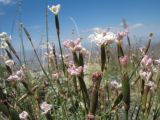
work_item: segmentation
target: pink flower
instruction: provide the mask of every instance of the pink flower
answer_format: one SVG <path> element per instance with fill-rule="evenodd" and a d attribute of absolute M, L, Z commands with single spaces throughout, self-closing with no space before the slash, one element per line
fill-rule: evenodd
<path fill-rule="evenodd" d="M 128 31 L 123 31 L 125 32 L 118 32 L 116 36 L 116 40 L 114 41 L 118 42 L 122 41 L 124 37 L 128 35 Z"/>
<path fill-rule="evenodd" d="M 70 40 L 63 41 L 65 42 L 63 42 L 64 47 L 65 47 L 71 50 L 72 51 L 80 51 L 82 48 L 81 43 L 81 39 L 79 38 L 74 41 Z"/>
<path fill-rule="evenodd" d="M 9 76 L 7 80 L 10 81 L 21 81 L 23 79 L 24 75 L 23 70 L 21 68 L 20 70 L 13 74 Z"/>
<path fill-rule="evenodd" d="M 47 102 L 43 102 L 40 106 L 40 107 L 43 111 L 42 115 L 43 114 L 46 114 L 50 112 L 52 108 L 52 105 L 51 104 L 47 104 Z"/>
<path fill-rule="evenodd" d="M 127 65 L 128 63 L 128 56 L 126 55 L 124 56 L 119 58 L 121 66 L 122 65 Z"/>
<path fill-rule="evenodd" d="M 68 71 L 69 74 L 73 76 L 76 75 L 74 76 L 79 76 L 83 71 L 83 67 L 82 66 L 76 67 L 73 65 L 74 66 L 70 66 L 67 71 Z"/>
<path fill-rule="evenodd" d="M 23 77 L 24 75 L 23 70 L 21 68 L 20 70 L 16 72 L 16 75 L 20 77 Z"/>
<path fill-rule="evenodd" d="M 95 71 L 92 75 L 92 79 L 93 83 L 100 81 L 102 79 L 103 73 L 98 71 L 96 73 Z"/>
<path fill-rule="evenodd" d="M 17 75 L 10 75 L 7 80 L 10 81 L 16 81 L 20 80 L 20 77 Z"/>
<path fill-rule="evenodd" d="M 28 114 L 26 111 L 23 111 L 23 112 L 19 114 L 19 118 L 22 120 L 27 120 Z"/>
<path fill-rule="evenodd" d="M 141 63 L 141 67 L 145 69 L 151 69 L 152 68 L 152 64 L 153 62 L 151 58 L 150 59 L 148 55 L 145 55 L 142 60 Z"/>
<path fill-rule="evenodd" d="M 86 116 L 86 120 L 95 120 L 95 116 L 90 113 Z"/>

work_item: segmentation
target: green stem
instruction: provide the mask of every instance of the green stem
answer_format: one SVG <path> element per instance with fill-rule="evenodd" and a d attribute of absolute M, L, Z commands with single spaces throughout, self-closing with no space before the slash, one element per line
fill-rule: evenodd
<path fill-rule="evenodd" d="M 103 72 L 105 67 L 106 59 L 105 49 L 105 45 L 101 45 L 101 71 Z"/>
<path fill-rule="evenodd" d="M 128 120 L 128 110 L 126 110 L 125 113 L 125 120 Z"/>
<path fill-rule="evenodd" d="M 56 29 L 58 40 L 59 47 L 61 56 L 63 69 L 64 74 L 65 76 L 65 68 L 63 56 L 61 44 L 60 37 L 60 33 L 59 20 L 58 15 L 55 15 L 55 19 Z"/>

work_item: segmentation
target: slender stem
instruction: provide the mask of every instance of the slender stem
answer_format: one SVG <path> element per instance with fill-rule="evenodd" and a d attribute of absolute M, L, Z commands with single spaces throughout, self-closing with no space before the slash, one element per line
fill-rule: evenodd
<path fill-rule="evenodd" d="M 47 52 L 49 56 L 49 37 L 47 36 L 49 36 L 48 29 L 49 29 L 48 26 L 48 8 L 46 6 L 46 34 L 47 48 Z M 49 66 L 50 68 L 49 63 L 49 57 L 48 58 L 48 71 L 50 72 Z M 46 4 L 47 6 L 47 2 L 46 0 Z"/>
<path fill-rule="evenodd" d="M 128 110 L 126 110 L 125 113 L 125 120 L 128 120 Z"/>
<path fill-rule="evenodd" d="M 101 45 L 101 71 L 103 72 L 105 67 L 106 59 L 105 49 L 105 45 Z"/>
<path fill-rule="evenodd" d="M 58 15 L 55 15 L 55 21 L 57 34 L 59 47 L 61 56 L 63 69 L 64 74 L 65 76 L 65 68 L 63 56 L 61 44 L 60 37 L 60 33 L 59 20 Z"/>
<path fill-rule="evenodd" d="M 30 42 L 33 49 L 38 61 L 43 72 L 47 78 L 49 83 L 50 83 L 52 90 L 53 88 L 54 93 L 56 93 L 57 98 L 60 99 L 58 92 L 57 94 L 55 89 L 56 88 L 54 88 L 50 78 L 47 73 L 43 67 L 41 62 L 39 58 L 33 43 L 29 33 L 28 32 L 25 27 L 22 26 L 26 35 L 28 38 L 28 39 Z M 62 107 L 63 107 L 65 112 L 66 112 L 65 116 L 66 116 L 67 119 L 68 117 L 68 115 L 67 114 L 66 109 L 65 105 L 62 105 Z"/>

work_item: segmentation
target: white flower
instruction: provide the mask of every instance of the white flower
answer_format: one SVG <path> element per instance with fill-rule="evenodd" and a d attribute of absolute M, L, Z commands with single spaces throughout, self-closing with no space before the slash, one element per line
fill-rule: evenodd
<path fill-rule="evenodd" d="M 68 60 L 70 56 L 67 54 L 63 55 L 62 56 L 64 60 Z M 61 54 L 56 55 L 58 56 L 58 59 L 61 59 Z"/>
<path fill-rule="evenodd" d="M 89 35 L 88 39 L 89 38 L 92 42 L 93 41 L 99 46 L 103 45 L 104 44 L 110 44 L 114 42 L 116 38 L 116 35 L 112 32 L 94 32 L 94 34 Z"/>
<path fill-rule="evenodd" d="M 47 104 L 47 102 L 43 102 L 40 106 L 40 107 L 43 111 L 44 112 L 41 114 L 46 114 L 51 111 L 52 107 L 52 105 L 51 104 Z"/>
<path fill-rule="evenodd" d="M 145 47 L 140 47 L 139 49 L 142 54 L 144 55 L 145 53 Z"/>
<path fill-rule="evenodd" d="M 7 57 L 3 55 L 0 55 L 0 61 L 6 61 L 7 59 Z"/>
<path fill-rule="evenodd" d="M 111 90 L 112 89 L 117 89 L 122 87 L 122 84 L 117 82 L 116 80 L 112 80 L 110 83 Z"/>
<path fill-rule="evenodd" d="M 8 43 L 7 45 L 6 41 L 1 41 L 0 44 L 0 48 L 2 49 L 6 49 L 8 47 Z"/>
<path fill-rule="evenodd" d="M 160 65 L 160 59 L 158 59 L 154 61 L 156 64 Z"/>
<path fill-rule="evenodd" d="M 150 87 L 151 92 L 153 93 L 157 90 L 157 86 L 155 82 L 153 81 L 147 81 L 145 84 L 145 85 Z"/>
<path fill-rule="evenodd" d="M 1 34 L 0 32 L 0 40 L 4 41 L 8 41 L 11 40 L 11 36 L 8 36 L 6 32 L 2 32 Z"/>
<path fill-rule="evenodd" d="M 14 61 L 10 59 L 8 60 L 7 61 L 6 59 L 5 64 L 10 67 L 14 65 Z"/>
<path fill-rule="evenodd" d="M 53 58 L 54 56 L 53 51 L 49 51 L 49 53 L 47 52 L 44 53 L 44 57 L 47 58 Z"/>
<path fill-rule="evenodd" d="M 59 12 L 61 8 L 61 5 L 59 4 L 58 5 L 54 5 L 50 6 L 52 7 L 48 6 L 48 9 L 56 15 L 58 15 Z"/>
<path fill-rule="evenodd" d="M 26 111 L 23 111 L 23 112 L 19 114 L 19 118 L 22 120 L 27 120 L 28 114 Z"/>
<path fill-rule="evenodd" d="M 116 36 L 113 32 L 107 32 L 105 35 L 105 37 L 108 43 L 111 43 L 115 40 Z"/>
<path fill-rule="evenodd" d="M 22 69 L 20 69 L 20 70 L 16 72 L 16 75 L 20 77 L 21 79 L 24 75 L 24 73 Z"/>
<path fill-rule="evenodd" d="M 149 71 L 145 71 L 141 69 L 139 72 L 139 74 L 142 80 L 143 79 L 147 81 L 149 81 L 150 77 L 151 79 L 152 74 L 153 73 Z"/>
<path fill-rule="evenodd" d="M 152 81 L 147 81 L 145 85 L 151 87 L 155 85 L 156 84 Z"/>

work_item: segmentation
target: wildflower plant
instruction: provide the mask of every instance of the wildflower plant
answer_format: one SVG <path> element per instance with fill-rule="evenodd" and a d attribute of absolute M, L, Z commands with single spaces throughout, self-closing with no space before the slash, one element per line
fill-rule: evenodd
<path fill-rule="evenodd" d="M 145 120 L 149 119 L 158 120 L 160 119 L 160 105 L 158 104 L 160 101 L 160 60 L 155 56 L 151 55 L 149 52 L 153 36 L 152 32 L 149 36 L 146 46 L 141 49 L 137 48 L 134 51 L 134 44 L 131 45 L 128 28 L 129 27 L 124 19 L 123 22 L 124 31 L 115 32 L 103 30 L 96 31 L 88 37 L 97 47 L 101 51 L 95 50 L 90 52 L 87 48 L 84 47 L 82 38 L 72 39 L 65 39 L 62 44 L 60 37 L 60 28 L 59 17 L 61 6 L 60 4 L 49 7 L 47 8 L 54 14 L 56 31 L 58 39 L 60 54 L 58 54 L 55 44 L 46 43 L 41 45 L 40 49 L 43 49 L 41 57 L 33 42 L 31 35 L 25 26 L 21 23 L 20 27 L 26 35 L 28 42 L 31 46 L 35 57 L 31 66 L 28 61 L 23 61 L 21 57 L 15 48 L 11 41 L 11 37 L 5 32 L 0 33 L 0 50 L 2 50 L 0 58 L 0 119 L 19 120 L 78 120 L 113 120 L 117 119 L 130 120 L 136 120 L 140 119 Z M 89 53 L 92 60 L 92 62 L 87 63 Z M 126 38 L 128 42 L 128 45 L 124 45 Z M 128 47 L 129 51 L 124 48 Z M 50 66 L 45 67 L 46 64 Z M 37 68 L 33 65 L 38 66 Z"/>

